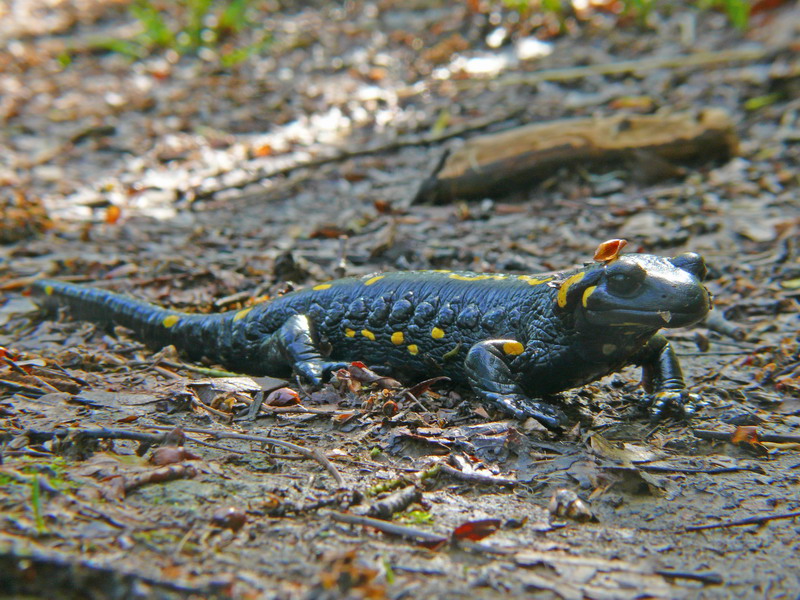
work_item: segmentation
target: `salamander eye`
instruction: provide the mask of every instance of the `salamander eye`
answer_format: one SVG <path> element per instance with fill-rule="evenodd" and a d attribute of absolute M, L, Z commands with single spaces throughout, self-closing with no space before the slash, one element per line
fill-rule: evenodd
<path fill-rule="evenodd" d="M 637 264 L 633 263 L 627 263 L 617 262 L 607 267 L 606 274 L 607 287 L 610 293 L 619 296 L 632 296 L 639 290 L 646 277 L 646 272 L 644 268 Z"/>

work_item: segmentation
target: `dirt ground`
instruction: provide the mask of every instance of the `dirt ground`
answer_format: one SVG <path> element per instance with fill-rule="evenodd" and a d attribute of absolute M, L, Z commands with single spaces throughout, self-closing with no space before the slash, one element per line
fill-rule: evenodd
<path fill-rule="evenodd" d="M 720 14 L 681 9 L 651 17 L 647 28 L 604 12 L 570 25 L 562 35 L 543 35 L 548 26 L 508 9 L 440 2 L 263 3 L 259 27 L 241 35 L 270 40 L 266 50 L 232 66 L 222 67 L 212 48 L 182 58 L 167 49 L 137 60 L 99 49 L 96 39 L 128 36 L 137 27 L 124 2 L 35 0 L 0 3 L 0 173 L 4 245 L 0 247 L 0 345 L 4 347 L 0 377 L 0 596 L 24 598 L 563 598 L 800 598 L 800 357 L 798 350 L 800 279 L 800 93 L 800 9 L 791 3 L 753 15 L 746 31 L 738 31 Z M 438 385 L 418 399 L 345 381 L 313 391 L 288 381 L 303 403 L 247 411 L 281 381 L 214 377 L 213 365 L 192 365 L 168 350 L 154 353 L 122 331 L 108 332 L 69 319 L 47 320 L 24 290 L 39 275 L 96 285 L 195 313 L 240 308 L 252 299 L 336 277 L 399 269 L 462 269 L 535 273 L 583 263 L 609 238 L 625 238 L 633 249 L 670 256 L 687 250 L 702 253 L 709 266 L 715 321 L 670 332 L 691 387 L 707 404 L 690 422 L 673 419 L 651 424 L 641 407 L 640 374 L 632 368 L 560 397 L 575 424 L 563 437 L 483 408 L 467 393 Z M 555 118 L 713 108 L 729 111 L 740 143 L 737 157 L 652 172 L 647 162 L 558 170 L 544 181 L 503 197 L 433 206 L 411 202 L 444 153 L 476 135 Z M 410 528 L 399 536 L 356 522 L 386 493 L 402 488 L 416 499 L 389 522 Z M 559 489 L 575 491 L 595 517 L 585 522 L 551 514 L 547 507 Z M 729 434 L 738 429 L 745 441 L 706 440 L 698 430 Z M 604 66 L 634 60 L 626 70 Z"/>

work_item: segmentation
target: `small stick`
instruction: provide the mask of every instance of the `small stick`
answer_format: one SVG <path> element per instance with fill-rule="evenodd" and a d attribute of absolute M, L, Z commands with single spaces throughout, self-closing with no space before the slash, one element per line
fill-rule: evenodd
<path fill-rule="evenodd" d="M 713 467 L 709 468 L 695 467 L 683 467 L 663 465 L 655 465 L 637 464 L 635 467 L 641 470 L 652 472 L 677 473 L 688 473 L 686 474 L 696 473 L 715 474 L 746 471 L 751 471 L 760 473 L 764 473 L 764 469 L 759 465 L 732 466 L 728 467 Z"/>
<path fill-rule="evenodd" d="M 680 571 L 666 570 L 657 570 L 655 573 L 664 577 L 685 579 L 698 581 L 707 584 L 721 584 L 725 581 L 722 576 L 716 573 L 696 573 Z"/>
<path fill-rule="evenodd" d="M 185 428 L 183 431 L 208 435 L 220 439 L 232 439 L 244 441 L 249 441 L 278 446 L 302 455 L 306 457 L 317 461 L 330 473 L 339 486 L 344 486 L 344 481 L 340 473 L 336 468 L 322 452 L 317 449 L 310 450 L 301 446 L 286 441 L 264 436 L 249 435 L 230 432 L 222 432 L 210 429 L 196 428 Z M 151 425 L 145 426 L 157 430 L 171 430 L 175 427 Z"/>
<path fill-rule="evenodd" d="M 770 52 L 762 49 L 750 49 L 746 48 L 714 52 L 700 52 L 693 54 L 670 57 L 661 57 L 638 59 L 593 65 L 554 69 L 547 69 L 532 73 L 510 75 L 498 78 L 491 82 L 492 86 L 521 85 L 535 85 L 542 82 L 557 81 L 569 81 L 597 75 L 615 75 L 656 70 L 698 67 L 727 62 L 753 62 L 767 58 Z M 484 77 L 457 82 L 460 88 L 488 85 Z"/>
<path fill-rule="evenodd" d="M 329 514 L 334 521 L 374 528 L 385 533 L 402 537 L 414 540 L 421 540 L 430 543 L 445 543 L 449 538 L 444 536 L 415 528 L 408 526 L 401 525 L 378 519 L 346 513 L 331 511 Z"/>
<path fill-rule="evenodd" d="M 757 441 L 762 442 L 785 443 L 800 443 L 800 435 L 758 433 L 758 437 Z M 709 430 L 700 430 L 696 429 L 692 431 L 695 436 L 701 439 L 723 441 L 731 442 L 731 438 L 734 432 L 725 432 Z"/>
<path fill-rule="evenodd" d="M 703 530 L 741 526 L 756 524 L 763 524 L 773 520 L 796 518 L 800 516 L 800 511 L 785 513 L 780 513 L 768 515 L 749 517 L 743 519 L 718 523 L 687 526 L 683 531 L 690 532 Z"/>
<path fill-rule="evenodd" d="M 441 472 L 459 480 L 474 484 L 493 485 L 506 485 L 511 486 L 518 485 L 520 482 L 514 479 L 502 478 L 490 475 L 486 475 L 478 473 L 469 473 L 462 471 L 444 463 L 440 463 L 439 467 Z"/>

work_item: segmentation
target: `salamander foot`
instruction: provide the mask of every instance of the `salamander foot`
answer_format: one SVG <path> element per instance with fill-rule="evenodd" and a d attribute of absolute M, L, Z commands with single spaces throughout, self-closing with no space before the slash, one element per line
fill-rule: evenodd
<path fill-rule="evenodd" d="M 546 402 L 526 397 L 520 394 L 502 394 L 484 393 L 483 398 L 489 401 L 503 411 L 520 419 L 533 418 L 549 429 L 560 432 L 568 422 L 566 415 L 558 408 Z"/>

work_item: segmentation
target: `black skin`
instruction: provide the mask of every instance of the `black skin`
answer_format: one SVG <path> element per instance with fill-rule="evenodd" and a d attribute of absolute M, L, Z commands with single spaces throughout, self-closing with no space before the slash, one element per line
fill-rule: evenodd
<path fill-rule="evenodd" d="M 668 413 L 692 416 L 696 398 L 686 391 L 680 365 L 669 342 L 656 332 L 663 327 L 684 327 L 700 321 L 710 309 L 710 298 L 702 283 L 706 270 L 701 256 L 691 253 L 669 258 L 634 253 L 565 272 L 530 276 L 427 271 L 391 273 L 339 280 L 293 292 L 245 310 L 211 315 L 194 315 L 172 311 L 103 290 L 44 279 L 34 284 L 47 306 L 67 306 L 76 317 L 107 325 L 122 325 L 155 348 L 171 344 L 195 360 L 204 357 L 240 372 L 281 377 L 297 374 L 317 386 L 335 370 L 356 359 L 409 379 L 446 375 L 458 384 L 468 384 L 479 398 L 518 418 L 532 417 L 556 431 L 568 422 L 559 408 L 542 397 L 591 382 L 632 363 L 643 367 L 651 415 L 657 419 Z"/>

